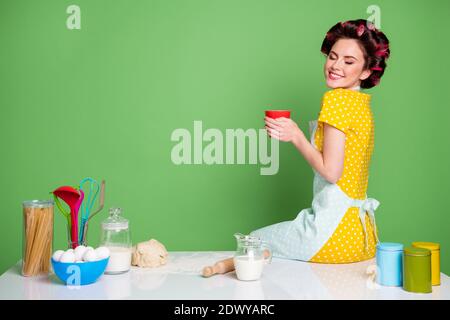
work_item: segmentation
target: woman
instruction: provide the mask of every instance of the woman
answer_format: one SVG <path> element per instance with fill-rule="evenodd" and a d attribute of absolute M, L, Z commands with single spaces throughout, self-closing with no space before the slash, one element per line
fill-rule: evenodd
<path fill-rule="evenodd" d="M 384 72 L 390 52 L 388 38 L 368 21 L 360 19 L 336 24 L 328 32 L 320 50 L 327 56 L 324 71 L 327 86 L 332 89 L 324 94 L 318 120 L 310 122 L 311 140 L 310 142 L 292 119 L 284 118 L 273 119 L 265 117 L 267 133 L 273 138 L 292 143 L 311 166 L 315 174 L 314 181 L 314 197 L 311 208 L 302 210 L 293 221 L 283 222 L 253 231 L 251 235 L 260 237 L 272 247 L 274 256 L 291 259 L 323 263 L 349 263 L 373 258 L 375 254 L 375 246 L 378 241 L 374 213 L 379 204 L 377 200 L 365 197 L 368 184 L 368 170 L 374 144 L 374 123 L 370 103 L 370 95 L 359 90 L 377 86 Z"/>

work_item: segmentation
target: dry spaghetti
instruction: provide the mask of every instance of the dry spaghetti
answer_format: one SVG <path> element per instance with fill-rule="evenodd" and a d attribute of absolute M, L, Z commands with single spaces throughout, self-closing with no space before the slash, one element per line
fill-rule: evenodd
<path fill-rule="evenodd" d="M 23 210 L 24 232 L 23 254 L 22 275 L 27 276 L 33 276 L 50 272 L 50 262 L 52 251 L 53 229 L 53 201 L 42 201 L 34 200 L 32 201 L 27 201 L 23 203 Z"/>

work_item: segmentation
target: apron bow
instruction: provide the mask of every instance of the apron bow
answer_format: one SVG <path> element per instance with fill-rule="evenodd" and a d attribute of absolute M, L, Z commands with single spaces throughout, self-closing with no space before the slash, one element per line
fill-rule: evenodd
<path fill-rule="evenodd" d="M 372 225 L 375 239 L 377 244 L 379 243 L 377 232 L 376 222 L 375 217 L 375 211 L 381 203 L 377 200 L 372 198 L 367 198 L 364 200 L 355 200 L 355 206 L 359 208 L 359 218 L 361 222 L 364 234 L 365 242 L 365 249 L 367 252 L 368 246 L 368 239 L 365 220 L 366 212 L 368 213 L 370 221 Z"/>

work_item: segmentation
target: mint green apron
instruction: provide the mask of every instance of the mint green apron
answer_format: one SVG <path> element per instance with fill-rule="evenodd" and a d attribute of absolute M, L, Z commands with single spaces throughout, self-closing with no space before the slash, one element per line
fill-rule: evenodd
<path fill-rule="evenodd" d="M 251 236 L 257 236 L 269 244 L 275 257 L 306 261 L 310 261 L 315 256 L 331 237 L 349 208 L 354 207 L 359 208 L 359 217 L 363 228 L 365 241 L 365 250 L 367 250 L 368 244 L 368 239 L 365 220 L 367 212 L 373 227 L 374 235 L 377 242 L 378 242 L 375 217 L 375 211 L 379 205 L 378 201 L 371 198 L 367 198 L 363 200 L 350 198 L 337 184 L 330 183 L 326 180 L 317 172 L 313 168 L 314 174 L 312 208 L 303 209 L 293 221 L 287 221 L 268 226 L 251 232 Z M 311 143 L 317 149 L 314 139 L 317 128 L 317 120 L 310 121 Z"/>

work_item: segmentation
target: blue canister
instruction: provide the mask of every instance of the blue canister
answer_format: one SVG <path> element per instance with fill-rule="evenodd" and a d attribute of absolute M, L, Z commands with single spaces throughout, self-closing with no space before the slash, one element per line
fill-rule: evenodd
<path fill-rule="evenodd" d="M 378 284 L 385 286 L 402 286 L 403 252 L 403 245 L 399 243 L 393 243 L 385 242 L 383 243 L 379 243 L 376 247 L 376 255 L 377 271 L 376 280 Z"/>

